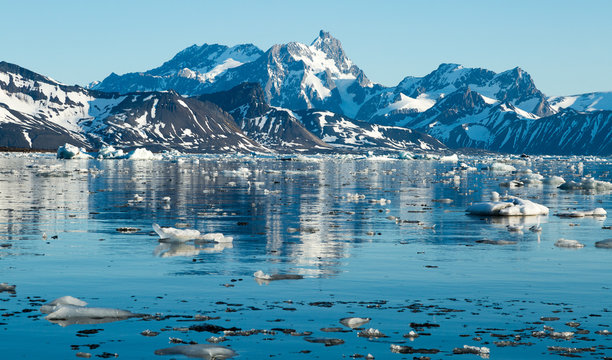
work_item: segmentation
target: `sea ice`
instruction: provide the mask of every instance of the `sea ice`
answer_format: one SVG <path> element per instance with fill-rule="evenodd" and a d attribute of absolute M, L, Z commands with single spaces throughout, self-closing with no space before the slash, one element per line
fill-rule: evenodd
<path fill-rule="evenodd" d="M 161 227 L 157 224 L 153 224 L 152 226 L 154 230 L 159 236 L 160 240 L 169 241 L 183 242 L 200 238 L 200 233 L 198 230 L 190 229 L 178 229 L 170 227 Z"/>
<path fill-rule="evenodd" d="M 554 245 L 558 247 L 571 248 L 583 248 L 585 245 L 576 240 L 565 239 L 561 238 Z"/>
<path fill-rule="evenodd" d="M 496 162 L 491 165 L 490 164 L 489 170 L 497 172 L 510 172 L 517 171 L 515 167 L 511 165 L 499 162 Z"/>
<path fill-rule="evenodd" d="M 574 218 L 591 216 L 589 217 L 606 217 L 607 213 L 605 209 L 601 208 L 595 208 L 595 209 L 588 211 L 577 211 L 562 213 L 557 214 L 557 216 L 562 217 L 572 217 Z"/>
<path fill-rule="evenodd" d="M 155 350 L 155 355 L 182 355 L 193 358 L 197 358 L 207 360 L 221 360 L 231 358 L 237 355 L 236 352 L 229 348 L 217 345 L 207 344 L 195 344 L 191 345 L 180 345 L 168 348 Z"/>
<path fill-rule="evenodd" d="M 271 281 L 274 280 L 282 280 L 299 279 L 303 279 L 303 275 L 291 274 L 266 274 L 261 270 L 259 270 L 253 274 L 256 279 L 267 280 Z"/>
<path fill-rule="evenodd" d="M 0 292 L 4 292 L 5 291 L 10 292 L 14 292 L 16 288 L 16 285 L 10 285 L 7 283 L 0 283 Z"/>
<path fill-rule="evenodd" d="M 604 191 L 612 191 L 612 183 L 597 180 L 590 178 L 582 178 L 579 182 L 571 181 L 566 182 L 560 185 L 558 188 L 564 190 L 587 190 L 603 192 Z"/>
<path fill-rule="evenodd" d="M 371 318 L 351 317 L 348 317 L 340 319 L 340 323 L 352 329 L 358 328 L 359 327 L 371 321 Z"/>
<path fill-rule="evenodd" d="M 612 248 L 612 239 L 607 239 L 605 240 L 599 241 L 595 243 L 595 247 L 600 248 Z"/>
<path fill-rule="evenodd" d="M 508 199 L 501 201 L 482 202 L 471 205 L 466 210 L 469 214 L 476 215 L 501 216 L 520 216 L 543 215 L 548 215 L 549 209 L 545 206 L 523 199 L 516 197 L 508 197 Z"/>
<path fill-rule="evenodd" d="M 85 150 L 74 145 L 67 143 L 63 146 L 58 147 L 57 154 L 57 159 L 90 159 L 94 157 L 85 152 Z"/>
<path fill-rule="evenodd" d="M 100 319 L 106 318 L 119 319 L 126 319 L 131 317 L 135 317 L 140 315 L 125 310 L 109 308 L 92 308 L 83 306 L 67 305 L 60 305 L 57 309 L 46 316 L 45 319 L 50 320 L 69 320 L 75 318 Z"/>
<path fill-rule="evenodd" d="M 64 296 L 43 304 L 40 309 L 40 312 L 46 314 L 50 314 L 58 309 L 62 306 L 68 305 L 72 306 L 83 307 L 87 305 L 87 302 L 81 300 L 77 298 L 70 296 Z"/>

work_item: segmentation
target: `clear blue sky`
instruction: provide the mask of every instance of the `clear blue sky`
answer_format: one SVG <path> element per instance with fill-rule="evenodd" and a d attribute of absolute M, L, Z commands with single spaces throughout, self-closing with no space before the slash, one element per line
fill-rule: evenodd
<path fill-rule="evenodd" d="M 423 76 L 443 62 L 455 62 L 466 66 L 487 68 L 498 72 L 519 66 L 531 74 L 539 88 L 549 96 L 612 90 L 612 0 L 567 1 L 563 0 L 497 1 L 422 0 L 418 1 L 349 1 L 315 0 L 304 1 L 204 0 L 147 1 L 133 0 L 79 1 L 45 0 L 0 0 L 0 59 L 17 64 L 69 84 L 83 84 L 102 79 L 112 72 L 144 71 L 159 65 L 184 48 L 193 44 L 216 43 L 229 45 L 252 43 L 265 50 L 274 44 L 294 41 L 310 43 L 323 28 L 340 40 L 349 57 L 374 81 L 387 85 L 395 85 L 406 75 Z"/>

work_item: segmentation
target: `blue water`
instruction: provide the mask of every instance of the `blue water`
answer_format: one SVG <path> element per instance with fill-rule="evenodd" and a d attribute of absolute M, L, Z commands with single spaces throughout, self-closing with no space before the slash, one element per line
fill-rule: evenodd
<path fill-rule="evenodd" d="M 594 332 L 612 328 L 612 250 L 594 248 L 594 242 L 612 237 L 609 218 L 560 218 L 555 213 L 600 207 L 612 212 L 612 194 L 569 192 L 549 186 L 504 188 L 499 185 L 520 175 L 481 170 L 494 160 L 481 158 L 461 159 L 479 170 L 449 173 L 457 164 L 428 160 L 410 161 L 333 158 L 293 161 L 251 158 L 187 157 L 175 161 L 56 160 L 51 155 L 6 155 L 0 156 L 0 266 L 0 282 L 17 285 L 17 293 L 0 292 L 0 334 L 3 359 L 34 358 L 59 359 L 74 358 L 77 351 L 90 352 L 94 358 L 106 352 L 127 359 L 165 358 L 152 353 L 157 349 L 169 347 L 169 337 L 200 343 L 217 334 L 184 330 L 191 325 L 205 323 L 231 328 L 269 330 L 276 328 L 313 332 L 312 336 L 344 339 L 345 344 L 327 347 L 284 333 L 229 336 L 221 345 L 232 347 L 241 359 L 332 359 L 370 353 L 377 359 L 411 359 L 425 354 L 395 354 L 390 351 L 391 343 L 441 351 L 431 358 L 479 358 L 475 355 L 452 355 L 453 349 L 465 345 L 490 347 L 492 359 L 525 359 L 560 358 L 548 346 L 596 348 L 579 354 L 584 358 L 612 357 L 612 338 Z M 47 321 L 38 310 L 42 299 L 49 301 L 68 294 L 89 302 L 90 306 L 119 308 L 159 316 L 100 324 L 62 326 Z M 469 203 L 488 199 L 492 191 L 526 198 L 551 208 L 549 217 L 501 219 L 465 215 Z M 609 182 L 609 159 L 538 158 L 513 164 L 518 168 L 574 180 L 586 175 Z M 227 247 L 187 243 L 179 246 L 160 244 L 151 224 L 176 227 L 185 226 L 204 232 L 220 232 L 235 239 Z M 365 327 L 378 329 L 389 337 L 369 340 L 351 332 L 322 332 L 320 328 L 341 326 L 338 319 L 349 316 L 373 318 Z M 544 330 L 544 324 L 558 331 L 573 331 L 567 321 L 578 321 L 590 334 L 576 334 L 572 340 L 532 337 L 532 331 Z M 258 284 L 252 275 L 256 272 L 302 274 L 306 278 Z M 412 330 L 409 323 L 433 323 L 440 327 L 419 330 L 423 335 L 411 341 L 402 336 Z M 560 238 L 574 239 L 586 244 L 582 249 L 563 249 L 552 245 Z M 517 244 L 500 246 L 475 243 L 481 239 L 512 240 Z M 494 341 L 509 340 L 532 344 L 500 348 Z M 508 223 L 526 225 L 522 234 L 507 231 Z M 526 229 L 539 221 L 544 231 L 539 235 Z M 140 228 L 136 233 L 118 233 L 119 226 Z M 193 320 L 196 314 L 219 317 L 205 322 Z M 365 194 L 365 199 L 348 201 L 347 193 Z M 148 328 L 161 334 L 147 338 L 139 333 Z M 102 329 L 96 333 L 77 337 L 79 330 Z M 444 198 L 452 199 L 451 204 L 431 201 Z M 541 317 L 554 317 L 561 319 L 541 322 Z"/>

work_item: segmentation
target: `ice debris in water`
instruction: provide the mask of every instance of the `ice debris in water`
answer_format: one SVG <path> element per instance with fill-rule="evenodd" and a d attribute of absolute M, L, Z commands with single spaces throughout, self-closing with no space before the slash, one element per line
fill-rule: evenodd
<path fill-rule="evenodd" d="M 489 170 L 497 172 L 510 172 L 517 171 L 515 167 L 511 165 L 499 162 L 496 162 L 491 165 L 490 164 Z"/>
<path fill-rule="evenodd" d="M 476 215 L 503 216 L 521 216 L 544 215 L 548 215 L 549 211 L 548 207 L 527 200 L 511 196 L 502 201 L 496 201 L 475 203 L 467 208 L 466 211 L 471 214 Z"/>
<path fill-rule="evenodd" d="M 40 309 L 40 313 L 49 314 L 57 310 L 59 307 L 67 305 L 81 307 L 87 306 L 87 302 L 81 300 L 71 296 L 64 296 L 43 304 Z"/>
<path fill-rule="evenodd" d="M 129 311 L 125 310 L 109 308 L 100 308 L 69 305 L 60 305 L 56 310 L 48 314 L 44 319 L 51 320 L 67 320 L 75 318 L 102 319 L 102 318 L 125 319 L 140 316 L 139 314 L 135 314 Z"/>
<path fill-rule="evenodd" d="M 441 156 L 439 160 L 441 162 L 458 162 L 458 156 L 455 154 L 451 154 L 453 155 Z"/>
<path fill-rule="evenodd" d="M 0 283 L 0 292 L 5 292 L 3 291 L 10 292 L 15 292 L 16 286 L 17 285 L 10 285 L 7 283 Z"/>
<path fill-rule="evenodd" d="M 565 181 L 562 177 L 558 176 L 552 176 L 546 178 L 542 181 L 545 185 L 558 186 L 564 183 L 565 183 Z"/>
<path fill-rule="evenodd" d="M 475 354 L 480 356 L 484 358 L 488 358 L 490 354 L 490 349 L 487 347 L 481 347 L 466 345 L 464 345 L 463 348 L 454 348 L 453 351 L 454 354 Z"/>
<path fill-rule="evenodd" d="M 566 182 L 560 185 L 558 188 L 564 190 L 580 190 L 603 191 L 612 191 L 612 183 L 597 180 L 590 178 L 582 178 L 579 182 L 571 181 Z"/>
<path fill-rule="evenodd" d="M 351 193 L 347 193 L 346 196 L 347 201 L 357 201 L 363 199 L 365 199 L 365 195 L 360 194 L 356 193 L 355 194 Z"/>
<path fill-rule="evenodd" d="M 57 159 L 89 159 L 94 158 L 90 154 L 86 153 L 84 149 L 68 143 L 63 146 L 59 146 L 57 152 Z"/>
<path fill-rule="evenodd" d="M 267 280 L 284 280 L 299 279 L 303 279 L 303 275 L 291 274 L 267 274 L 262 271 L 263 270 L 258 270 L 253 274 L 256 279 Z"/>
<path fill-rule="evenodd" d="M 233 350 L 224 346 L 208 344 L 194 344 L 192 345 L 178 345 L 173 347 L 155 350 L 155 355 L 183 355 L 188 357 L 209 360 L 219 360 L 231 358 L 238 354 Z"/>
<path fill-rule="evenodd" d="M 116 149 L 112 146 L 104 146 L 98 151 L 97 155 L 97 159 L 117 159 L 125 157 L 125 155 L 124 151 L 120 149 Z"/>
<path fill-rule="evenodd" d="M 573 240 L 561 238 L 554 245 L 558 247 L 571 248 L 583 248 L 585 245 L 576 240 Z"/>
<path fill-rule="evenodd" d="M 125 159 L 134 160 L 160 160 L 162 159 L 162 155 L 158 154 L 154 154 L 154 153 L 146 149 L 142 148 L 138 148 L 130 152 L 125 155 Z"/>
<path fill-rule="evenodd" d="M 377 329 L 372 328 L 368 328 L 368 329 L 362 331 L 357 334 L 360 337 L 374 338 L 378 338 L 387 337 L 384 333 L 381 332 Z"/>
<path fill-rule="evenodd" d="M 201 233 L 197 230 L 191 229 L 178 229 L 170 227 L 161 227 L 157 224 L 153 224 L 152 226 L 154 230 L 159 236 L 161 240 L 183 242 L 199 238 Z"/>
<path fill-rule="evenodd" d="M 353 329 L 357 328 L 371 321 L 371 318 L 351 317 L 348 317 L 340 319 L 340 323 L 343 325 Z"/>
<path fill-rule="evenodd" d="M 595 209 L 588 211 L 576 211 L 564 213 L 560 213 L 556 215 L 558 216 L 563 217 L 574 217 L 574 218 L 590 216 L 591 217 L 606 217 L 607 213 L 605 209 L 601 208 L 595 208 Z"/>
<path fill-rule="evenodd" d="M 233 237 L 228 236 L 224 236 L 224 234 L 220 233 L 208 233 L 202 235 L 197 238 L 197 240 L 210 241 L 216 242 L 219 243 L 229 243 L 233 242 Z"/>
<path fill-rule="evenodd" d="M 595 247 L 600 248 L 612 248 L 612 239 L 607 239 L 605 240 L 599 241 L 595 243 Z"/>

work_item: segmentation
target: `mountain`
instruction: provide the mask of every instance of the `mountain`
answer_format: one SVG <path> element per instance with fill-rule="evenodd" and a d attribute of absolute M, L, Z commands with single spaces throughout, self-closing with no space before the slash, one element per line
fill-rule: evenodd
<path fill-rule="evenodd" d="M 138 92 L 123 94 L 102 92 L 63 84 L 12 64 L 0 63 L 0 146 L 19 148 L 54 149 L 65 143 L 96 149 L 109 145 L 126 149 L 141 147 L 156 151 L 174 149 L 184 152 L 223 153 L 276 152 L 280 153 L 349 151 L 358 152 L 370 149 L 385 151 L 405 150 L 434 151 L 446 149 L 443 145 L 429 136 L 401 128 L 394 128 L 357 122 L 332 112 L 318 113 L 313 110 L 298 113 L 286 108 L 271 106 L 267 103 L 264 90 L 259 83 L 243 83 L 227 91 L 201 95 L 196 97 L 185 97 L 174 91 Z M 311 120 L 316 117 L 316 123 Z"/>
<path fill-rule="evenodd" d="M 563 109 L 572 109 L 581 112 L 591 112 L 605 110 L 612 111 L 612 92 L 595 92 L 591 93 L 577 95 L 552 97 L 548 99 L 553 109 L 559 111 Z"/>
<path fill-rule="evenodd" d="M 446 146 L 431 136 L 405 128 L 384 126 L 355 121 L 342 115 L 327 111 L 320 111 L 315 109 L 296 111 L 268 105 L 265 100 L 265 94 L 259 83 L 244 83 L 228 91 L 212 94 L 200 95 L 199 99 L 214 102 L 232 115 L 245 133 L 262 144 L 278 151 L 309 151 L 324 152 L 332 150 L 339 151 L 361 151 L 368 149 L 387 151 L 408 150 L 421 152 L 446 150 Z"/>
<path fill-rule="evenodd" d="M 184 95 L 193 95 L 205 92 L 216 78 L 231 69 L 253 61 L 261 57 L 263 51 L 251 44 L 242 44 L 231 47 L 217 44 L 204 44 L 200 46 L 194 45 L 183 50 L 159 67 L 140 73 L 129 73 L 120 76 L 113 73 L 101 82 L 95 82 L 89 85 L 91 89 L 108 92 L 118 92 L 123 94 L 133 92 L 145 92 L 174 90 Z"/>
<path fill-rule="evenodd" d="M 233 152 L 270 151 L 242 133 L 230 115 L 212 103 L 183 97 L 175 92 L 134 93 L 123 95 L 89 90 L 76 86 L 68 86 L 15 65 L 1 61 L 0 66 L 0 146 L 21 148 L 54 149 L 66 143 L 92 148 L 97 148 L 109 144 L 127 148 L 144 147 L 156 150 L 173 149 L 188 152 Z"/>
<path fill-rule="evenodd" d="M 269 150 L 241 132 L 233 118 L 213 103 L 190 98 L 184 98 L 172 90 L 168 92 L 133 93 L 122 96 L 120 101 L 111 109 L 106 117 L 81 121 L 80 125 L 93 147 L 97 148 L 107 144 L 124 148 L 143 147 L 154 150 L 175 149 L 184 152 L 221 153 L 250 152 L 269 152 Z"/>
<path fill-rule="evenodd" d="M 354 117 L 363 103 L 383 89 L 381 85 L 372 83 L 360 69 L 347 57 L 339 41 L 326 32 L 322 31 L 310 46 L 296 42 L 273 46 L 262 54 L 254 49 L 242 50 L 241 54 L 248 54 L 231 63 L 232 67 L 217 65 L 213 69 L 220 67 L 225 71 L 211 70 L 209 58 L 198 55 L 213 52 L 212 45 L 204 45 L 197 49 L 187 48 L 159 68 L 142 73 L 131 73 L 120 76 L 113 73 L 101 82 L 92 85 L 92 89 L 125 93 L 137 91 L 160 91 L 172 89 L 184 95 L 202 94 L 228 90 L 244 82 L 256 82 L 261 84 L 267 102 L 271 105 L 295 110 L 319 108 L 337 112 L 350 117 Z M 235 57 L 225 56 L 214 56 L 215 64 L 219 64 L 222 59 Z"/>
<path fill-rule="evenodd" d="M 290 110 L 271 107 L 266 103 L 264 93 L 259 83 L 243 83 L 227 91 L 202 95 L 197 98 L 200 100 L 213 102 L 232 115 L 241 129 L 245 134 L 259 143 L 278 152 L 304 152 L 309 151 L 324 152 L 333 148 L 308 131 Z"/>

